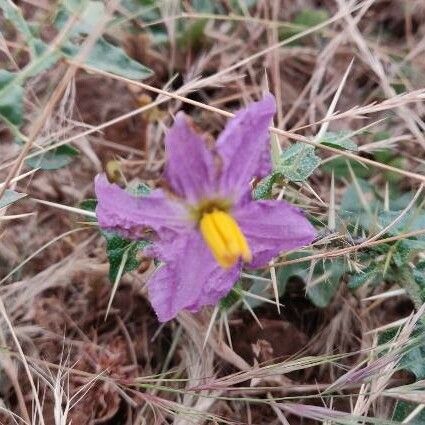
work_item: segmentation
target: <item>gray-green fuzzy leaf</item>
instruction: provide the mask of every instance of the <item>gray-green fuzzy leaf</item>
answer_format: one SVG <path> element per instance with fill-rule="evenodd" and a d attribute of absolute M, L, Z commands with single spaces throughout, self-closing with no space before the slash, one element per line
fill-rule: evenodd
<path fill-rule="evenodd" d="M 130 241 L 110 232 L 102 232 L 107 242 L 107 254 L 110 266 L 109 271 L 109 278 L 112 283 L 116 280 L 124 255 L 127 251 L 127 258 L 124 266 L 123 273 L 129 272 L 134 270 L 139 266 L 140 262 L 136 254 L 151 244 L 146 241 Z"/>
<path fill-rule="evenodd" d="M 359 150 L 356 144 L 350 137 L 350 132 L 341 131 L 339 132 L 329 132 L 325 133 L 323 137 L 320 139 L 319 143 L 339 149 L 346 150 L 355 151 Z"/>
<path fill-rule="evenodd" d="M 14 83 L 15 78 L 15 74 L 12 73 L 5 70 L 0 70 L 0 118 L 4 119 L 7 124 L 18 127 L 22 124 L 23 118 L 23 89 L 21 85 Z"/>
<path fill-rule="evenodd" d="M 330 303 L 337 291 L 340 285 L 341 279 L 345 271 L 343 260 L 334 260 L 332 261 L 327 261 L 324 263 L 318 263 L 315 268 L 313 275 L 314 279 L 320 278 L 320 282 L 310 286 L 307 290 L 307 296 L 316 307 L 323 308 L 325 307 Z"/>
<path fill-rule="evenodd" d="M 147 78 L 153 74 L 152 70 L 151 70 L 128 56 L 122 48 L 113 45 L 103 39 L 99 39 L 94 45 L 86 58 L 85 63 L 89 66 L 97 69 L 115 74 L 126 78 L 138 80 Z M 73 58 L 78 52 L 80 48 L 73 44 L 69 43 L 62 48 L 62 52 L 69 58 Z"/>
<path fill-rule="evenodd" d="M 34 59 L 38 54 L 37 50 L 38 48 L 37 44 L 37 39 L 32 33 L 30 28 L 25 20 L 19 7 L 14 4 L 11 0 L 0 0 L 0 9 L 3 9 L 4 17 L 11 22 L 23 37 L 26 43 L 30 49 L 31 55 Z"/>
<path fill-rule="evenodd" d="M 38 155 L 28 159 L 26 162 L 30 167 L 35 168 L 40 168 L 44 170 L 54 170 L 62 168 L 70 164 L 74 158 L 79 152 L 78 150 L 68 145 L 63 145 L 53 150 L 42 153 Z"/>
<path fill-rule="evenodd" d="M 284 177 L 292 181 L 305 181 L 314 171 L 320 164 L 321 160 L 315 153 L 314 147 L 306 144 L 298 143 L 285 150 L 282 154 L 277 169 L 277 171 L 284 175 Z"/>
<path fill-rule="evenodd" d="M 20 193 L 13 190 L 7 189 L 3 195 L 0 199 L 0 209 L 1 209 L 17 201 L 26 196 L 28 196 L 24 193 Z"/>

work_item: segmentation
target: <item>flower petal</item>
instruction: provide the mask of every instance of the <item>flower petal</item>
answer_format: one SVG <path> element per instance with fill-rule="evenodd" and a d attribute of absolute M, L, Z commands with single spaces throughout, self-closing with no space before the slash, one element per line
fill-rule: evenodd
<path fill-rule="evenodd" d="M 229 121 L 226 127 L 217 140 L 217 150 L 223 162 L 223 166 L 221 182 L 221 189 L 226 193 L 233 193 L 238 199 L 249 190 L 249 182 L 255 176 L 262 177 L 269 173 L 271 168 L 268 127 L 270 126 L 272 118 L 276 110 L 275 98 L 271 94 L 267 94 L 261 101 L 252 103 L 246 108 L 236 113 L 235 117 Z"/>
<path fill-rule="evenodd" d="M 117 185 L 109 182 L 104 174 L 96 175 L 95 182 L 95 191 L 98 202 L 96 209 L 96 215 L 101 229 L 116 231 L 124 236 L 136 239 L 140 238 L 142 230 L 147 227 L 162 233 L 169 231 L 173 233 L 184 230 L 188 225 L 185 208 L 178 203 L 167 197 L 162 190 L 154 190 L 147 196 L 134 196 L 124 190 Z"/>
<path fill-rule="evenodd" d="M 254 268 L 264 266 L 272 259 L 282 252 L 302 247 L 312 242 L 316 236 L 316 230 L 299 209 L 283 201 L 255 201 L 239 207 L 233 211 L 233 215 L 241 228 L 247 240 L 253 255 L 253 261 L 248 265 Z"/>
<path fill-rule="evenodd" d="M 204 140 L 192 130 L 184 114 L 180 112 L 176 116 L 174 124 L 168 131 L 165 138 L 165 142 L 167 158 L 165 171 L 165 175 L 169 183 L 177 195 L 182 197 L 190 202 L 195 201 L 205 196 L 208 192 L 214 181 L 215 173 L 215 166 L 212 153 L 207 147 Z"/>
<path fill-rule="evenodd" d="M 198 232 L 194 230 L 180 235 L 174 239 L 172 243 L 165 243 L 157 246 L 156 254 L 167 263 L 158 268 L 148 283 L 149 299 L 161 323 L 173 319 L 181 310 L 186 309 L 193 312 L 199 311 L 205 305 L 214 305 L 231 290 L 239 275 L 240 271 L 240 264 L 228 270 L 219 267 Z"/>

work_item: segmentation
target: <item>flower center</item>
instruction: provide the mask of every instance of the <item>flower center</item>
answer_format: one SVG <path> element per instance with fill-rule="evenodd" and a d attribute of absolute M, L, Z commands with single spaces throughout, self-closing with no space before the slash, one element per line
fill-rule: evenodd
<path fill-rule="evenodd" d="M 214 257 L 220 266 L 224 268 L 231 268 L 241 258 L 246 262 L 252 261 L 252 254 L 246 239 L 234 218 L 229 213 L 216 209 L 211 210 L 213 211 L 205 212 L 202 216 L 199 223 L 201 233 L 207 245 L 210 249 Z"/>

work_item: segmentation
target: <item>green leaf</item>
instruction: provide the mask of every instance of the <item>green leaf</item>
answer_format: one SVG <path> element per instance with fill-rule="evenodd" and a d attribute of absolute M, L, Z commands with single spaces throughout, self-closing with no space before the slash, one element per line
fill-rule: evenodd
<path fill-rule="evenodd" d="M 112 283 L 115 283 L 124 255 L 126 255 L 126 261 L 123 269 L 122 274 L 136 269 L 139 265 L 140 261 L 137 257 L 138 252 L 151 245 L 151 242 L 146 240 L 135 241 L 126 239 L 115 233 L 102 230 L 100 231 L 105 238 L 107 243 L 107 255 L 110 267 L 109 270 L 109 278 Z M 152 191 L 148 186 L 142 183 L 136 186 L 127 188 L 128 191 L 134 195 L 139 196 L 146 196 Z M 94 211 L 97 204 L 97 200 L 85 200 L 85 207 Z"/>
<path fill-rule="evenodd" d="M 329 132 L 325 133 L 319 143 L 339 149 L 345 150 L 356 151 L 358 149 L 356 144 L 350 137 L 350 132 L 344 131 L 338 132 Z"/>
<path fill-rule="evenodd" d="M 27 165 L 33 168 L 40 168 L 44 170 L 54 170 L 62 168 L 70 164 L 76 155 L 80 154 L 78 150 L 68 145 L 63 145 L 51 151 L 45 152 L 28 159 L 26 160 Z"/>
<path fill-rule="evenodd" d="M 307 296 L 314 305 L 320 308 L 326 307 L 331 301 L 340 286 L 341 279 L 345 272 L 344 260 L 329 260 L 325 262 L 317 263 L 314 268 L 312 280 L 318 282 L 307 289 Z M 295 263 L 285 266 L 278 267 L 276 272 L 277 282 L 278 296 L 281 297 L 285 294 L 287 285 L 290 279 L 297 278 L 305 283 L 310 273 L 309 267 L 304 263 Z M 257 281 L 253 278 L 254 282 L 249 291 L 254 294 L 264 296 L 264 281 Z M 302 258 L 310 254 L 306 252 L 298 252 L 287 256 L 287 260 L 292 260 Z M 264 303 L 260 300 L 248 298 L 247 303 L 254 308 Z"/>
<path fill-rule="evenodd" d="M 253 191 L 253 198 L 256 200 L 266 199 L 270 199 L 272 195 L 272 190 L 273 184 L 283 176 L 279 173 L 276 172 L 262 179 L 256 186 Z"/>
<path fill-rule="evenodd" d="M 392 211 L 402 210 L 406 208 L 412 200 L 414 196 L 415 195 L 411 192 L 400 193 L 397 189 L 397 187 L 391 186 L 389 188 L 390 191 L 389 208 Z"/>
<path fill-rule="evenodd" d="M 241 287 L 240 283 L 237 283 L 233 288 L 225 297 L 220 300 L 220 302 L 219 306 L 222 311 L 226 311 L 230 309 L 236 302 L 240 300 L 242 296 L 241 295 L 240 291 L 239 291 Z"/>
<path fill-rule="evenodd" d="M 138 2 L 142 4 L 144 6 L 154 6 L 156 0 L 138 0 Z"/>
<path fill-rule="evenodd" d="M 300 11 L 294 18 L 293 23 L 302 26 L 306 28 L 310 28 L 320 24 L 324 22 L 329 18 L 329 14 L 326 9 L 320 9 L 322 8 L 314 9 L 307 9 L 307 8 Z"/>
<path fill-rule="evenodd" d="M 389 163 L 394 157 L 395 156 L 393 152 L 389 149 L 382 149 L 374 152 L 374 157 L 376 160 L 377 161 L 383 163 Z"/>
<path fill-rule="evenodd" d="M 398 172 L 392 171 L 384 171 L 384 176 L 386 181 L 390 183 L 397 184 L 401 182 L 404 178 L 404 176 Z M 404 170 L 408 168 L 409 166 L 407 159 L 401 156 L 393 159 L 387 163 L 388 165 L 398 169 Z"/>
<path fill-rule="evenodd" d="M 88 54 L 84 62 L 88 66 L 104 71 L 112 73 L 131 79 L 144 79 L 154 74 L 151 70 L 128 56 L 123 49 L 108 42 L 103 38 L 99 38 L 94 45 Z M 104 2 L 92 0 L 73 0 L 64 2 L 57 15 L 55 21 L 56 28 L 62 28 L 72 14 L 78 17 L 77 21 L 72 30 L 71 35 L 80 37 L 91 33 L 98 25 L 105 15 L 105 7 Z M 62 54 L 71 59 L 77 55 L 80 49 L 80 46 L 69 41 L 61 47 Z"/>
<path fill-rule="evenodd" d="M 424 260 L 417 262 L 416 267 L 412 267 L 412 272 L 413 282 L 416 283 L 421 300 L 425 300 L 425 260 Z M 423 249 L 419 251 L 423 253 L 424 247 Z"/>
<path fill-rule="evenodd" d="M 392 420 L 398 423 L 402 423 L 413 411 L 417 406 L 416 404 L 403 401 L 397 401 L 393 413 Z M 425 424 L 425 409 L 416 415 L 413 419 L 408 422 L 409 425 L 421 425 Z"/>
<path fill-rule="evenodd" d="M 293 25 L 289 26 L 282 27 L 279 31 L 279 37 L 281 40 L 289 38 L 298 34 L 304 31 L 309 28 L 313 27 L 322 23 L 326 21 L 329 17 L 327 10 L 318 8 L 320 9 L 304 9 L 299 12 L 292 21 Z"/>
<path fill-rule="evenodd" d="M 14 83 L 17 87 L 28 77 L 33 76 L 50 67 L 59 59 L 59 55 L 56 51 L 52 51 L 45 57 L 41 58 L 42 54 L 46 51 L 47 45 L 39 38 L 34 35 L 32 30 L 25 20 L 20 9 L 9 0 L 0 0 L 0 7 L 4 12 L 5 18 L 10 21 L 23 37 L 26 45 L 28 45 L 32 60 L 20 74 L 25 76 Z M 2 95 L 0 95 L 0 99 L 4 96 Z"/>
<path fill-rule="evenodd" d="M 406 244 L 404 240 L 401 240 L 392 245 L 393 249 L 393 255 L 391 256 L 391 260 L 396 269 L 400 270 L 410 261 L 412 256 L 415 255 L 415 249 L 411 249 L 414 248 L 408 244 Z M 388 278 L 390 280 L 396 280 L 394 274 Z M 419 250 L 422 251 L 422 249 Z"/>
<path fill-rule="evenodd" d="M 358 224 L 363 228 L 368 229 L 375 224 L 365 208 L 365 205 L 372 212 L 378 211 L 382 210 L 382 203 L 377 198 L 373 186 L 366 181 L 361 179 L 357 179 L 357 183 L 361 193 L 364 203 L 360 197 L 357 187 L 354 183 L 348 186 L 342 198 L 339 212 L 341 217 L 347 220 L 354 225 Z"/>
<path fill-rule="evenodd" d="M 350 165 L 356 177 L 361 178 L 365 178 L 369 177 L 372 173 L 372 171 L 369 167 L 365 166 L 357 161 L 340 157 L 338 157 L 324 163 L 321 167 L 322 170 L 330 174 L 333 172 L 335 177 L 344 178 L 350 177 L 350 173 L 349 169 L 348 164 Z"/>
<path fill-rule="evenodd" d="M 375 152 L 373 157 L 379 162 L 384 163 L 393 167 L 400 169 L 406 169 L 407 165 L 407 160 L 403 156 L 395 154 L 394 152 L 389 149 L 383 149 Z M 401 174 L 391 171 L 385 171 L 384 175 L 387 181 L 391 183 L 396 183 L 400 182 L 403 178 Z"/>
<path fill-rule="evenodd" d="M 229 0 L 229 3 L 232 9 L 233 10 L 234 10 L 238 13 L 243 13 L 247 10 L 254 6 L 257 2 L 259 0 Z"/>
<path fill-rule="evenodd" d="M 192 0 L 191 5 L 191 6 L 196 12 L 203 13 L 214 13 L 215 10 L 214 5 L 214 1 L 210 0 Z"/>
<path fill-rule="evenodd" d="M 313 285 L 312 287 L 308 289 L 307 294 L 308 297 L 316 307 L 323 308 L 329 305 L 331 301 L 336 293 L 340 285 L 339 280 L 333 279 L 329 281 Z"/>
<path fill-rule="evenodd" d="M 379 283 L 382 279 L 383 271 L 381 265 L 371 264 L 359 273 L 353 274 L 349 276 L 348 281 L 348 288 L 353 290 L 367 284 L 374 284 Z"/>
<path fill-rule="evenodd" d="M 345 271 L 344 265 L 344 261 L 340 260 L 335 260 L 331 261 L 321 262 L 316 264 L 313 274 L 313 280 L 319 279 L 320 281 L 307 289 L 307 296 L 316 307 L 324 308 L 330 303 L 340 286 L 341 279 Z"/>
<path fill-rule="evenodd" d="M 291 278 L 296 277 L 304 281 L 308 278 L 308 267 L 306 267 L 306 263 L 295 263 L 279 267 L 276 272 L 277 284 L 279 298 L 285 294 L 287 285 Z M 295 260 L 309 255 L 309 252 L 300 252 L 287 255 L 286 258 L 288 260 Z M 260 282 L 263 286 L 264 286 L 264 282 Z"/>
<path fill-rule="evenodd" d="M 86 211 L 95 212 L 97 204 L 97 200 L 95 199 L 86 199 L 79 203 L 78 207 Z M 86 221 L 97 222 L 97 219 L 93 217 L 86 217 Z"/>
<path fill-rule="evenodd" d="M 425 215 L 421 209 L 413 209 L 404 214 L 404 215 L 400 220 L 399 218 L 403 211 L 404 210 L 394 211 L 383 211 L 378 214 L 378 222 L 383 228 L 388 226 L 390 224 L 396 219 L 399 220 L 387 230 L 387 235 L 395 236 L 401 233 L 405 233 L 423 229 L 425 228 Z M 418 236 L 418 238 L 424 238 L 423 234 L 422 236 Z"/>
<path fill-rule="evenodd" d="M 276 269 L 277 287 L 279 298 L 285 294 L 287 284 L 290 279 L 294 277 L 297 277 L 302 280 L 306 279 L 308 275 L 308 268 L 302 263 L 297 263 L 284 266 L 281 266 Z M 260 278 L 269 278 L 269 274 L 266 275 L 260 270 L 249 273 L 254 277 L 251 278 L 244 278 L 243 280 L 252 283 L 248 291 L 252 294 L 267 297 L 265 294 L 265 285 L 268 285 Z M 247 297 L 245 301 L 250 307 L 255 308 L 263 304 L 263 301 L 255 298 Z M 297 253 L 288 254 L 286 258 L 290 260 L 301 258 L 308 255 L 308 252 L 295 252 Z M 259 276 L 258 281 L 254 276 Z"/>
<path fill-rule="evenodd" d="M 425 260 L 424 260 L 417 262 L 416 266 L 413 271 L 414 271 L 415 280 L 421 288 L 425 289 Z M 415 273 L 416 272 L 420 274 L 420 277 L 417 277 Z"/>
<path fill-rule="evenodd" d="M 410 372 L 415 376 L 417 380 L 421 380 L 425 379 L 425 333 L 422 324 L 417 324 L 415 329 L 410 337 L 409 342 L 404 348 L 402 356 L 399 363 L 399 368 Z M 379 344 L 384 344 L 392 341 L 399 331 L 399 328 L 394 328 L 381 333 L 378 340 Z"/>
<path fill-rule="evenodd" d="M 195 48 L 199 48 L 203 42 L 204 36 L 204 30 L 206 25 L 208 21 L 207 19 L 196 19 L 195 22 L 188 24 L 184 30 L 178 38 L 178 46 L 184 49 L 187 49 L 191 47 Z"/>
<path fill-rule="evenodd" d="M 124 255 L 128 251 L 126 262 L 124 266 L 123 273 L 129 272 L 134 270 L 139 266 L 140 262 L 137 258 L 138 251 L 142 250 L 151 244 L 147 241 L 131 241 L 109 232 L 104 231 L 102 232 L 107 242 L 107 255 L 110 267 L 109 270 L 109 279 L 113 284 L 117 277 L 120 266 Z"/>
<path fill-rule="evenodd" d="M 326 307 L 331 301 L 340 285 L 341 279 L 345 271 L 343 260 L 329 260 L 315 264 L 311 280 L 319 281 L 307 289 L 306 295 L 314 305 L 320 308 Z M 287 284 L 290 279 L 296 277 L 306 282 L 310 272 L 309 267 L 304 263 L 297 263 L 286 266 L 280 267 L 277 272 L 278 290 L 279 296 L 283 295 L 286 289 Z M 297 259 L 309 255 L 306 251 L 289 255 L 287 259 Z"/>
<path fill-rule="evenodd" d="M 423 344 L 408 351 L 405 356 L 403 356 L 401 363 L 400 361 L 400 366 L 404 369 L 408 370 L 415 375 L 417 380 L 421 380 L 425 378 L 425 345 Z"/>
<path fill-rule="evenodd" d="M 276 171 L 281 173 L 286 178 L 292 181 L 305 181 L 314 171 L 320 164 L 321 161 L 319 157 L 315 154 L 313 146 L 300 143 L 298 143 L 285 150 L 282 154 Z"/>
<path fill-rule="evenodd" d="M 392 136 L 391 135 L 388 131 L 384 130 L 383 131 L 379 131 L 375 133 L 373 133 L 373 141 L 380 141 L 388 139 Z"/>
<path fill-rule="evenodd" d="M 13 203 L 26 196 L 28 196 L 24 193 L 20 193 L 13 190 L 7 189 L 3 195 L 0 199 L 0 209 L 1 209 Z"/>
<path fill-rule="evenodd" d="M 407 169 L 408 165 L 407 159 L 401 156 L 400 157 L 396 157 L 389 161 L 387 164 L 395 168 L 402 169 Z M 391 183 L 397 183 L 403 180 L 404 176 L 401 174 L 397 172 L 389 171 L 384 171 L 384 176 L 387 181 Z"/>
<path fill-rule="evenodd" d="M 22 124 L 23 118 L 23 90 L 22 86 L 15 82 L 15 78 L 16 74 L 4 70 L 0 70 L 0 118 L 4 119 L 9 125 L 18 127 Z"/>
<path fill-rule="evenodd" d="M 96 208 L 97 204 L 97 200 L 92 198 L 84 200 L 83 201 L 79 203 L 79 207 L 87 211 L 94 212 Z"/>
<path fill-rule="evenodd" d="M 0 70 L 0 119 L 3 119 L 13 133 L 18 139 L 22 138 L 19 129 L 23 122 L 23 98 L 24 90 L 22 86 L 26 79 L 39 73 L 53 65 L 58 60 L 59 56 L 57 52 L 51 52 L 50 54 L 42 56 L 36 58 L 22 70 L 16 73 L 12 73 L 5 70 Z M 44 50 L 40 47 L 40 51 Z"/>
<path fill-rule="evenodd" d="M 153 71 L 129 57 L 122 48 L 115 46 L 101 38 L 93 46 L 85 60 L 85 64 L 94 68 L 121 76 L 130 79 L 144 79 L 150 77 L 153 73 Z M 68 43 L 62 47 L 62 51 L 65 56 L 72 59 L 78 52 L 80 48 L 72 43 Z"/>
<path fill-rule="evenodd" d="M 23 37 L 25 42 L 30 48 L 31 55 L 33 58 L 39 55 L 37 51 L 38 45 L 38 39 L 35 37 L 33 35 L 30 28 L 22 15 L 21 11 L 12 1 L 8 0 L 0 0 L 0 9 L 3 9 L 4 17 L 11 22 Z"/>
<path fill-rule="evenodd" d="M 55 18 L 54 24 L 57 29 L 62 29 L 72 14 L 78 17 L 72 28 L 71 33 L 73 35 L 85 34 L 85 35 L 89 34 L 99 25 L 105 14 L 105 5 L 103 2 L 94 0 L 86 1 L 68 1 L 63 2 L 62 6 L 59 10 Z"/>
<path fill-rule="evenodd" d="M 137 185 L 133 187 L 131 186 L 127 187 L 127 190 L 131 193 L 136 196 L 146 196 L 150 194 L 152 190 L 149 186 L 144 183 L 138 183 Z"/>
<path fill-rule="evenodd" d="M 149 27 L 151 37 L 153 45 L 162 45 L 166 44 L 169 40 L 169 37 L 167 32 L 163 27 L 156 25 L 152 25 L 154 26 Z"/>
<path fill-rule="evenodd" d="M 260 270 L 254 270 L 250 272 L 251 277 L 243 277 L 241 281 L 242 282 L 249 287 L 249 293 L 255 295 L 267 298 L 269 296 L 270 292 L 267 291 L 267 283 L 264 282 L 263 278 L 269 279 L 269 273 L 265 273 Z M 250 297 L 246 297 L 245 301 L 251 308 L 255 308 L 265 303 L 262 300 Z M 247 308 L 245 305 L 241 308 L 245 309 Z M 255 278 L 258 276 L 258 279 Z M 279 293 L 279 287 L 278 290 Z"/>

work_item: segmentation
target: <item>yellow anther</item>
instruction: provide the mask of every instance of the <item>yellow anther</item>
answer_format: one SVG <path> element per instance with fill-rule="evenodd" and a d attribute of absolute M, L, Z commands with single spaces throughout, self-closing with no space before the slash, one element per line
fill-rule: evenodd
<path fill-rule="evenodd" d="M 232 216 L 225 212 L 220 210 L 213 210 L 212 212 L 204 213 L 200 221 L 200 231 L 205 241 L 219 265 L 225 268 L 230 268 L 241 258 L 246 262 L 252 261 L 252 255 L 250 249 L 246 240 L 237 223 Z"/>

